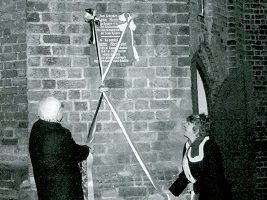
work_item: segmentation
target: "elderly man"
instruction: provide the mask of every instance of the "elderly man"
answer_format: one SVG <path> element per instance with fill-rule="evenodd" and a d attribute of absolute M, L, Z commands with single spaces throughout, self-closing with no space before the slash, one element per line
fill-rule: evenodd
<path fill-rule="evenodd" d="M 42 100 L 39 104 L 38 114 L 40 119 L 34 123 L 30 134 L 29 145 L 29 150 L 32 163 L 35 181 L 36 182 L 37 192 L 39 200 L 83 200 L 82 179 L 78 163 L 86 159 L 89 154 L 89 147 L 84 145 L 83 146 L 76 144 L 72 137 L 71 132 L 60 124 L 62 117 L 62 112 L 63 106 L 60 101 L 53 97 L 49 97 Z"/>

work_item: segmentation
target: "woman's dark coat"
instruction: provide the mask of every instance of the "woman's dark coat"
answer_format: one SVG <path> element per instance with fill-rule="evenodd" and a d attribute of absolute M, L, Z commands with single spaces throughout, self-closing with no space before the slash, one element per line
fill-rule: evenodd
<path fill-rule="evenodd" d="M 29 141 L 29 149 L 37 190 L 39 200 L 83 200 L 82 179 L 78 163 L 86 159 L 89 153 L 89 147 L 76 144 L 71 135 L 71 132 L 67 129 L 63 127 L 59 123 L 43 121 L 44 120 L 39 120 L 33 124 Z"/>
<path fill-rule="evenodd" d="M 194 191 L 198 196 L 198 200 L 231 200 L 231 193 L 224 174 L 223 164 L 222 159 L 219 148 L 215 142 L 209 139 L 204 145 L 204 156 L 202 160 L 198 162 L 193 162 L 187 161 L 189 162 L 189 166 L 191 173 L 196 180 L 193 186 Z M 189 182 L 183 170 L 179 175 L 178 179 L 173 183 L 169 189 L 173 195 L 178 196 L 183 192 Z M 184 147 L 183 155 L 186 156 L 186 147 Z"/>

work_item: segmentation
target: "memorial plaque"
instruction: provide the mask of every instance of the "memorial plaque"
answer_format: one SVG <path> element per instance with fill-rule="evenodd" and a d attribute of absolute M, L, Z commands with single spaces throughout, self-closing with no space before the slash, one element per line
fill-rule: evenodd
<path fill-rule="evenodd" d="M 117 52 L 111 65 L 120 66 L 127 66 L 131 65 L 136 59 L 134 55 L 133 48 L 133 29 L 132 31 L 128 25 L 125 30 L 126 31 L 122 31 L 119 27 L 120 24 L 129 25 L 127 21 L 121 21 L 120 18 L 121 14 L 115 13 L 108 13 L 104 14 L 100 14 L 97 16 L 100 21 L 100 26 L 96 26 L 96 30 L 98 37 L 98 44 L 101 56 L 102 63 L 103 67 L 107 67 L 118 44 L 120 41 L 120 44 Z M 90 53 L 91 57 L 90 62 L 92 66 L 98 64 L 98 60 L 96 52 L 96 48 L 94 44 L 90 44 Z"/>

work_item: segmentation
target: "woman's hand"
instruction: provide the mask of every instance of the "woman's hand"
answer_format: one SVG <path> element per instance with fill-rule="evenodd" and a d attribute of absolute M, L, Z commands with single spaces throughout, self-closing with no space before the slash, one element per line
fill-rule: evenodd
<path fill-rule="evenodd" d="M 192 190 L 193 192 L 193 183 L 188 183 L 187 187 L 187 191 L 189 194 Z"/>

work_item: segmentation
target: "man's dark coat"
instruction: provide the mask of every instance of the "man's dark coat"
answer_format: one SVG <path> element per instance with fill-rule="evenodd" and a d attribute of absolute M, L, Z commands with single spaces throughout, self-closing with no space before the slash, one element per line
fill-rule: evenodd
<path fill-rule="evenodd" d="M 43 121 L 44 120 L 39 120 L 33 124 L 29 141 L 29 149 L 37 190 L 39 200 L 83 200 L 82 179 L 78 163 L 86 159 L 89 153 L 89 147 L 76 144 L 72 137 L 71 132 L 67 129 L 63 127 L 59 123 Z"/>

